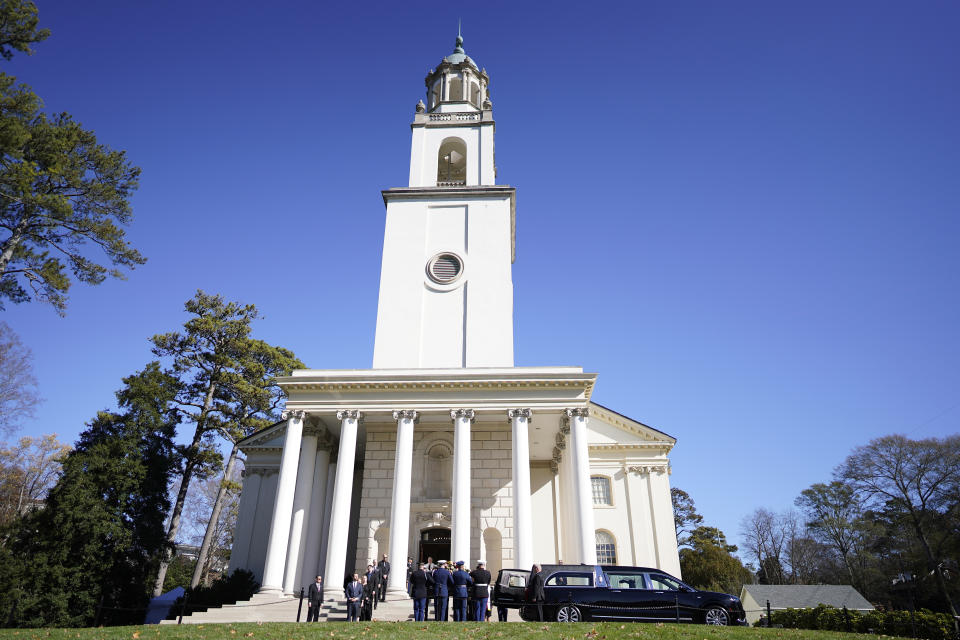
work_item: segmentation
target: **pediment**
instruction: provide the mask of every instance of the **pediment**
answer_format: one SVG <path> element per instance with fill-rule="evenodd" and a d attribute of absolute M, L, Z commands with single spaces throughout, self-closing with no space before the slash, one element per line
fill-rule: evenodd
<path fill-rule="evenodd" d="M 286 421 L 281 421 L 265 428 L 248 436 L 239 442 L 238 445 L 241 450 L 283 448 L 287 425 Z"/>
<path fill-rule="evenodd" d="M 670 449 L 676 443 L 676 439 L 669 435 L 654 428 L 632 419 L 594 402 L 589 402 L 590 418 L 588 430 L 588 440 L 590 446 L 658 446 Z"/>

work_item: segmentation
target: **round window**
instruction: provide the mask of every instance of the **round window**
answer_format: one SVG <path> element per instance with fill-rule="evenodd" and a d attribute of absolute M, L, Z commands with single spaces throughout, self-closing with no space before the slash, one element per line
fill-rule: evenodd
<path fill-rule="evenodd" d="M 430 259 L 427 265 L 427 273 L 431 280 L 439 284 L 449 284 L 457 280 L 463 272 L 463 263 L 460 257 L 452 253 L 443 252 Z"/>

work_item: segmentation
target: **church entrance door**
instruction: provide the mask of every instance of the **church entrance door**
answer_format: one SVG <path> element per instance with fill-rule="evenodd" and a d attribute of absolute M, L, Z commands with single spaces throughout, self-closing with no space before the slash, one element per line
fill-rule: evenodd
<path fill-rule="evenodd" d="M 451 542 L 451 531 L 449 528 L 438 527 L 422 530 L 420 537 L 418 562 L 427 562 L 427 558 L 432 558 L 435 562 L 442 559 L 457 561 L 454 559 L 450 558 Z"/>

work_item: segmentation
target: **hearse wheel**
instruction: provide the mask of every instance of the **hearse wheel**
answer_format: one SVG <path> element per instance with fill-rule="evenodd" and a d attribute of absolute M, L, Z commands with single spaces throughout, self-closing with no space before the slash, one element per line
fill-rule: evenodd
<path fill-rule="evenodd" d="M 576 606 L 569 605 L 565 605 L 558 608 L 556 615 L 557 622 L 582 622 L 582 617 L 580 611 Z"/>
<path fill-rule="evenodd" d="M 710 625 L 725 626 L 729 625 L 729 617 L 727 611 L 720 607 L 712 607 L 706 611 L 704 620 L 705 624 Z"/>

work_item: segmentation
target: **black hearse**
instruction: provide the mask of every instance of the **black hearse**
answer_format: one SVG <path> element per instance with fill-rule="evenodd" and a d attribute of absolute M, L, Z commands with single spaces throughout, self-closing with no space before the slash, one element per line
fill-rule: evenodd
<path fill-rule="evenodd" d="M 617 620 L 701 623 L 715 625 L 746 625 L 744 611 L 740 599 L 732 595 L 697 590 L 659 569 L 642 567 L 595 565 L 542 565 L 545 600 L 542 605 L 543 619 L 561 622 L 576 622 L 588 620 Z M 530 621 L 539 620 L 540 608 L 534 604 L 528 588 L 533 572 L 517 569 L 502 569 L 498 575 L 494 588 L 492 605 L 519 608 L 521 618 Z"/>

